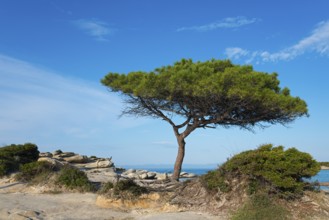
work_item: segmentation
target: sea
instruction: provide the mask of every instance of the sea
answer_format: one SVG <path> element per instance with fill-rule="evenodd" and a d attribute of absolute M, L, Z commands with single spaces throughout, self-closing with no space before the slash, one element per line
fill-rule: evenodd
<path fill-rule="evenodd" d="M 197 175 L 201 175 L 205 174 L 210 171 L 216 169 L 216 166 L 213 166 L 209 167 L 204 167 L 200 168 L 194 167 L 183 168 L 182 171 L 182 172 L 193 173 Z M 169 167 L 147 166 L 140 166 L 133 168 L 136 169 L 146 170 L 150 171 L 162 173 L 172 173 L 173 171 L 173 169 Z M 306 181 L 310 181 L 312 182 L 316 181 L 321 182 L 329 182 L 329 170 L 320 170 L 320 172 L 316 175 L 309 179 L 306 179 Z M 329 187 L 325 186 L 321 186 L 320 189 L 324 190 L 329 191 Z"/>

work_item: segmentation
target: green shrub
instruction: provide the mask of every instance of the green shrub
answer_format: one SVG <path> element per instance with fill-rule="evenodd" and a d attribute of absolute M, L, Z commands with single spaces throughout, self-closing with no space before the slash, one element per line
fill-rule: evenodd
<path fill-rule="evenodd" d="M 319 162 L 320 165 L 323 166 L 329 167 L 329 162 Z"/>
<path fill-rule="evenodd" d="M 210 191 L 217 191 L 218 189 L 222 192 L 226 192 L 230 191 L 230 187 L 226 180 L 225 175 L 219 170 L 213 170 L 215 171 L 210 171 L 206 174 L 202 176 L 201 175 L 201 180 L 204 186 Z"/>
<path fill-rule="evenodd" d="M 281 220 L 290 219 L 290 216 L 288 210 L 272 201 L 267 194 L 254 194 L 256 195 L 252 196 L 248 202 L 232 216 L 232 220 Z"/>
<path fill-rule="evenodd" d="M 108 182 L 104 184 L 103 184 L 100 189 L 99 192 L 101 194 L 106 194 L 111 191 L 114 187 L 114 184 L 112 182 Z"/>
<path fill-rule="evenodd" d="M 247 189 L 248 194 L 254 194 L 259 191 L 266 192 L 269 194 L 276 194 L 285 199 L 292 199 L 301 196 L 304 190 L 316 190 L 317 185 L 304 181 L 306 177 L 307 179 L 317 174 L 320 169 L 320 165 L 307 153 L 301 152 L 294 148 L 292 148 L 285 150 L 282 146 L 274 147 L 271 145 L 263 145 L 257 149 L 243 152 L 234 156 L 216 170 L 207 173 L 200 178 L 208 190 L 219 190 L 223 192 L 228 192 L 231 188 L 229 183 L 235 178 L 239 178 L 243 176 L 247 181 L 248 188 Z"/>
<path fill-rule="evenodd" d="M 18 165 L 15 161 L 7 159 L 1 158 L 0 161 L 0 177 L 4 176 L 11 173 L 12 172 L 13 172 L 17 171 L 18 167 Z"/>
<path fill-rule="evenodd" d="M 114 187 L 114 193 L 115 195 L 119 195 L 123 192 L 126 192 L 130 193 L 134 196 L 139 196 L 142 194 L 147 192 L 146 188 L 142 187 L 138 185 L 132 180 L 128 179 L 129 180 L 122 180 L 116 183 Z"/>
<path fill-rule="evenodd" d="M 47 179 L 47 177 L 55 171 L 56 171 L 55 167 L 50 163 L 45 161 L 34 161 L 36 162 L 27 163 L 20 166 L 20 173 L 17 174 L 16 177 L 17 180 L 26 181 L 31 181 L 37 179 L 39 180 L 37 181 L 43 181 Z"/>
<path fill-rule="evenodd" d="M 39 157 L 39 153 L 38 149 L 36 145 L 29 143 L 25 143 L 27 144 L 20 145 L 16 145 L 14 144 L 0 148 L 0 176 L 6 175 L 11 173 L 17 171 L 21 165 L 35 161 L 37 161 Z"/>
<path fill-rule="evenodd" d="M 57 183 L 66 187 L 70 189 L 76 189 L 80 191 L 93 191 L 96 189 L 95 188 L 89 180 L 86 174 L 78 169 L 70 166 L 64 166 L 59 173 L 58 180 L 57 178 Z"/>
<path fill-rule="evenodd" d="M 304 181 L 304 178 L 309 178 L 317 174 L 320 169 L 320 165 L 307 153 L 301 152 L 294 148 L 289 148 L 285 152 L 283 146 L 274 147 L 271 145 L 263 145 L 257 149 L 243 152 L 233 157 L 224 164 L 222 165 L 221 169 L 228 173 L 236 173 L 245 175 L 254 182 L 249 186 L 254 189 L 249 190 L 251 191 L 257 192 L 257 186 L 267 186 L 271 193 L 276 193 L 285 198 L 292 198 L 302 194 L 305 187 L 309 187 L 309 184 Z"/>

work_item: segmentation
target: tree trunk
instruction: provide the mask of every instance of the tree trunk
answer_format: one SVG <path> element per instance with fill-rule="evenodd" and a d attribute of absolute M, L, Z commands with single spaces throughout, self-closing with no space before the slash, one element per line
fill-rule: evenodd
<path fill-rule="evenodd" d="M 175 163 L 174 167 L 174 171 L 172 176 L 172 180 L 178 181 L 181 171 L 183 161 L 185 154 L 185 141 L 183 137 L 182 136 L 178 136 L 177 138 L 178 146 L 178 152 Z"/>

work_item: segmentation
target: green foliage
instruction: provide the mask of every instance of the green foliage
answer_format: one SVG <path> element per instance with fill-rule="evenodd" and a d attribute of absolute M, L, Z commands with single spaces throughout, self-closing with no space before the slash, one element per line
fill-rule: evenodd
<path fill-rule="evenodd" d="M 248 202 L 239 210 L 233 215 L 232 220 L 281 220 L 290 219 L 290 216 L 288 210 L 272 201 L 267 194 L 257 194 L 253 196 L 252 196 L 249 202 Z"/>
<path fill-rule="evenodd" d="M 20 171 L 16 176 L 15 178 L 18 180 L 25 181 L 31 181 L 37 179 L 38 179 L 38 181 L 46 180 L 47 177 L 55 171 L 56 171 L 55 167 L 50 163 L 45 161 L 37 161 L 29 163 L 28 163 L 21 165 L 19 171 Z"/>
<path fill-rule="evenodd" d="M 320 165 L 323 166 L 329 167 L 329 162 L 319 162 Z"/>
<path fill-rule="evenodd" d="M 223 175 L 223 173 L 218 170 L 213 170 L 215 171 L 210 171 L 206 174 L 202 176 L 201 175 L 201 180 L 204 186 L 210 191 L 215 191 L 219 190 L 222 192 L 229 192 L 231 188 L 230 187 L 226 180 L 225 175 Z"/>
<path fill-rule="evenodd" d="M 114 187 L 114 194 L 116 195 L 120 195 L 123 193 L 127 192 L 133 195 L 134 196 L 139 196 L 144 193 L 147 193 L 147 189 L 138 185 L 132 180 L 128 179 L 129 180 L 122 180 L 116 183 Z"/>
<path fill-rule="evenodd" d="M 205 62 L 194 62 L 190 60 L 183 59 L 171 66 L 165 66 L 150 72 L 133 72 L 126 74 L 110 73 L 103 78 L 101 82 L 115 92 L 121 92 L 130 98 L 135 97 L 139 99 L 130 99 L 139 103 L 133 111 L 123 112 L 136 115 L 162 117 L 157 112 L 151 109 L 150 106 L 159 110 L 172 112 L 188 118 L 191 114 L 197 113 L 197 119 L 208 116 L 212 119 L 209 123 L 225 126 L 229 125 L 252 126 L 259 122 L 267 122 L 272 123 L 279 122 L 284 123 L 289 122 L 300 116 L 307 115 L 307 106 L 305 102 L 298 97 L 292 97 L 288 88 L 280 88 L 276 73 L 269 74 L 262 72 L 258 72 L 253 70 L 252 66 L 244 66 L 234 65 L 228 60 L 217 60 L 213 59 Z M 225 116 L 220 118 L 215 116 Z"/>
<path fill-rule="evenodd" d="M 36 145 L 29 143 L 25 143 L 27 144 L 20 145 L 16 145 L 14 144 L 0 148 L 0 176 L 6 175 L 12 172 L 18 171 L 19 167 L 24 164 L 32 162 L 37 161 L 38 157 L 39 157 L 39 153 L 38 149 Z"/>
<path fill-rule="evenodd" d="M 0 158 L 0 177 L 4 176 L 11 173 L 12 172 L 13 172 L 17 171 L 18 167 L 18 165 L 15 161 L 7 159 L 2 158 L 1 160 Z"/>
<path fill-rule="evenodd" d="M 104 184 L 103 184 L 100 189 L 99 192 L 101 194 L 105 194 L 107 193 L 114 188 L 114 184 L 112 182 L 108 182 Z"/>
<path fill-rule="evenodd" d="M 59 173 L 58 180 L 57 178 L 57 183 L 66 187 L 70 189 L 76 189 L 80 191 L 94 191 L 94 187 L 88 179 L 87 175 L 82 171 L 76 168 L 69 166 L 64 166 Z"/>
<path fill-rule="evenodd" d="M 305 178 L 309 178 L 317 174 L 320 169 L 320 165 L 307 153 L 301 152 L 294 148 L 289 148 L 285 152 L 283 146 L 274 147 L 270 145 L 264 145 L 255 150 L 245 151 L 233 157 L 224 164 L 223 164 L 222 169 L 229 173 L 236 173 L 246 175 L 251 180 L 250 187 L 250 192 L 256 192 L 258 186 L 267 186 L 270 193 L 277 193 L 281 196 L 287 198 L 293 198 L 301 194 L 306 187 L 310 185 L 302 180 Z"/>

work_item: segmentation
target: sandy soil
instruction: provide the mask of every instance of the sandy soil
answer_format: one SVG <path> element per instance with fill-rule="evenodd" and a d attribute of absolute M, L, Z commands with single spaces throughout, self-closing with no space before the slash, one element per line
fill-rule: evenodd
<path fill-rule="evenodd" d="M 81 220 L 85 219 L 102 220 L 111 220 L 115 219 L 128 220 L 150 219 L 161 220 L 205 220 L 222 219 L 205 213 L 187 212 L 165 213 L 153 212 L 149 210 L 133 210 L 129 212 L 122 212 L 114 210 L 102 208 L 95 205 L 97 195 L 90 193 L 59 193 L 61 194 L 40 193 L 40 189 L 33 188 L 17 182 L 9 182 L 2 179 L 0 182 L 0 219 L 12 219 L 16 220 L 25 219 L 32 219 Z"/>

